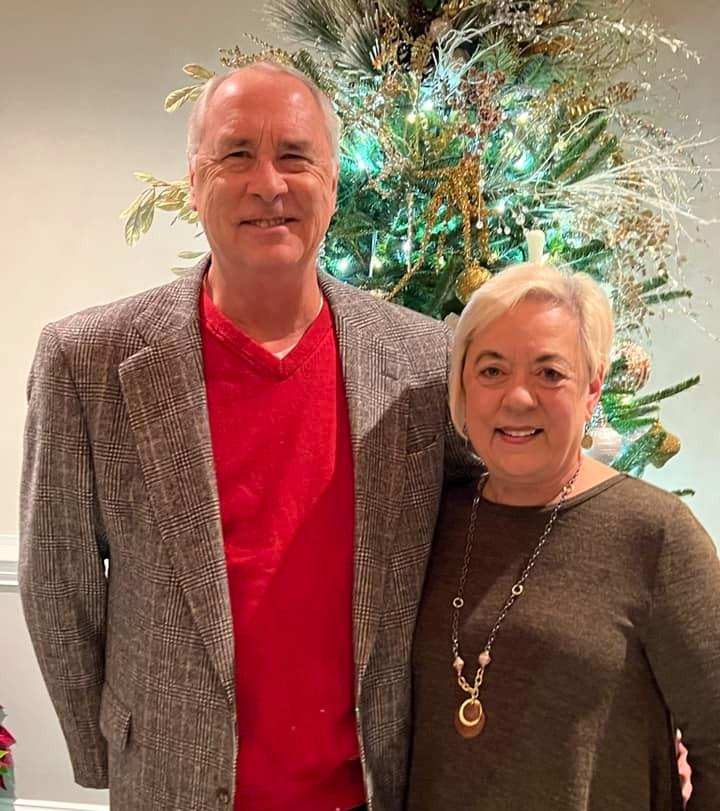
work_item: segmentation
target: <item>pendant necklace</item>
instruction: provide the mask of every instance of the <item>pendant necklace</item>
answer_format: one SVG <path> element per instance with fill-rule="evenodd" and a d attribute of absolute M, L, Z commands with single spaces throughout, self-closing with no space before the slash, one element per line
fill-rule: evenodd
<path fill-rule="evenodd" d="M 485 672 L 491 661 L 491 651 L 498 631 L 515 602 L 523 593 L 526 582 L 553 528 L 560 509 L 573 489 L 580 471 L 579 466 L 568 482 L 563 486 L 558 500 L 554 506 L 549 519 L 536 545 L 518 579 L 512 587 L 509 596 L 498 615 L 481 652 L 478 657 L 478 667 L 472 684 L 468 682 L 463 673 L 465 662 L 460 656 L 459 645 L 459 623 L 460 611 L 464 605 L 464 592 L 472 551 L 478 509 L 484 487 L 487 481 L 487 473 L 480 481 L 472 506 L 466 541 L 465 551 L 456 595 L 452 601 L 452 649 L 453 659 L 452 666 L 456 674 L 458 685 L 469 697 L 462 701 L 455 715 L 455 725 L 460 735 L 465 738 L 472 738 L 478 736 L 485 726 L 486 716 L 479 696 Z"/>

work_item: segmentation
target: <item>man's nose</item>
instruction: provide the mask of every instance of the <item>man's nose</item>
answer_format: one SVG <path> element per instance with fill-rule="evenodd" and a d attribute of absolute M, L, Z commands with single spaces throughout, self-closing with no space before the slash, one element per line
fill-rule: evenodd
<path fill-rule="evenodd" d="M 250 175 L 248 182 L 248 192 L 257 196 L 265 202 L 271 202 L 279 196 L 287 191 L 287 184 L 282 173 L 277 170 L 272 160 L 258 160 Z"/>

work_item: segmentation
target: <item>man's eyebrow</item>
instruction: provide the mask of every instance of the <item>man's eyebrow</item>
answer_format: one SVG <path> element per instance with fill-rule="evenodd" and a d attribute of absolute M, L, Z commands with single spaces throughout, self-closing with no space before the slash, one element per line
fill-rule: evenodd
<path fill-rule="evenodd" d="M 227 137 L 220 140 L 219 146 L 223 151 L 242 148 L 253 145 L 253 143 L 250 139 L 246 138 Z"/>
<path fill-rule="evenodd" d="M 280 141 L 278 145 L 281 151 L 299 152 L 305 154 L 312 151 L 313 145 L 311 141 L 300 139 L 289 139 Z M 223 150 L 253 147 L 257 144 L 251 139 L 247 138 L 229 137 L 221 141 L 220 145 Z"/>
<path fill-rule="evenodd" d="M 284 140 L 280 142 L 279 147 L 284 151 L 307 153 L 311 151 L 313 147 L 312 141 L 300 139 L 293 139 L 291 140 Z"/>

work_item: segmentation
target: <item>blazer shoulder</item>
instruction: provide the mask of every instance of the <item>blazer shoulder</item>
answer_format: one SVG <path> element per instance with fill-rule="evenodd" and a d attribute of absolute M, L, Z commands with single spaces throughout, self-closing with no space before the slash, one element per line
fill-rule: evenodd
<path fill-rule="evenodd" d="M 45 325 L 39 340 L 38 358 L 44 358 L 50 362 L 52 357 L 62 356 L 69 367 L 77 372 L 81 369 L 119 363 L 154 339 L 182 326 L 197 314 L 197 301 L 201 276 L 194 271 L 169 283 L 105 304 L 92 306 Z"/>
<path fill-rule="evenodd" d="M 61 341 L 71 341 L 85 336 L 94 337 L 103 334 L 123 333 L 130 329 L 138 316 L 149 309 L 163 311 L 170 309 L 187 298 L 188 288 L 195 288 L 193 281 L 185 276 L 170 282 L 109 303 L 92 306 L 54 321 L 49 325 Z"/>
<path fill-rule="evenodd" d="M 321 285 L 330 302 L 331 308 L 345 317 L 362 324 L 363 328 L 371 331 L 376 338 L 397 347 L 413 361 L 418 362 L 431 355 L 440 357 L 445 365 L 451 332 L 445 323 L 397 304 L 380 299 L 365 290 L 359 289 L 321 273 Z"/>

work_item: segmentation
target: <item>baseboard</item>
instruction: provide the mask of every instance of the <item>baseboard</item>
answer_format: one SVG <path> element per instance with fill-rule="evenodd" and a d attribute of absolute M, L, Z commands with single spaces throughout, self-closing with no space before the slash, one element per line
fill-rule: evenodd
<path fill-rule="evenodd" d="M 109 806 L 105 805 L 101 805 L 74 803 L 62 803 L 34 800 L 8 800 L 0 799 L 0 811 L 109 811 Z"/>

